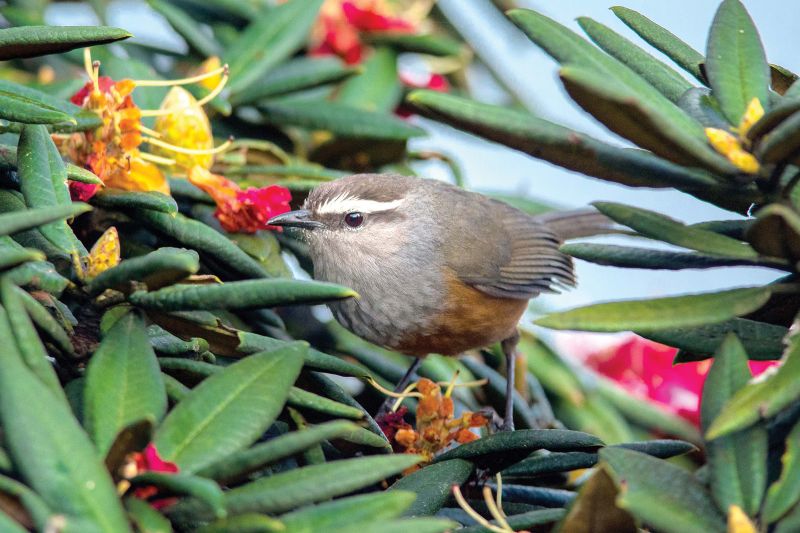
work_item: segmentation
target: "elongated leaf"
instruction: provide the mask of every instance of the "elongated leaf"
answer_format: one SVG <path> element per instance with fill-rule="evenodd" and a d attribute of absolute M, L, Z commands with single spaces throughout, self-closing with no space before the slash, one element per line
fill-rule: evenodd
<path fill-rule="evenodd" d="M 295 126 L 315 130 L 326 130 L 343 137 L 395 140 L 404 140 L 425 135 L 425 131 L 418 127 L 411 125 L 392 115 L 355 109 L 350 106 L 324 101 L 306 102 L 270 101 L 259 104 L 259 108 L 264 114 L 265 120 L 272 124 L 283 126 Z"/>
<path fill-rule="evenodd" d="M 463 43 L 444 35 L 434 34 L 417 34 L 392 31 L 372 31 L 364 34 L 365 41 L 377 45 L 389 46 L 401 52 L 408 52 L 426 54 L 436 56 L 458 56 L 463 50 Z"/>
<path fill-rule="evenodd" d="M 0 270 L 4 270 L 24 263 L 30 261 L 43 261 L 46 256 L 38 250 L 30 248 L 10 249 L 4 249 L 1 243 L 0 245 Z"/>
<path fill-rule="evenodd" d="M 606 26 L 586 17 L 578 17 L 578 23 L 591 39 L 603 50 L 633 70 L 657 89 L 670 100 L 677 103 L 679 98 L 693 86 L 683 77 L 666 65 Z"/>
<path fill-rule="evenodd" d="M 132 486 L 155 486 L 178 495 L 192 496 L 207 505 L 212 511 L 216 517 L 224 517 L 226 513 L 224 505 L 224 498 L 222 490 L 214 481 L 183 473 L 144 472 L 131 479 Z"/>
<path fill-rule="evenodd" d="M 105 336 L 90 361 L 86 374 L 84 422 L 100 453 L 104 455 L 121 429 L 138 420 L 150 419 L 157 423 L 167 411 L 167 398 L 159 366 L 148 339 L 142 318 L 135 312 L 129 312 L 117 321 Z"/>
<path fill-rule="evenodd" d="M 32 261 L 16 267 L 12 269 L 5 274 L 15 284 L 22 287 L 29 287 L 44 291 L 57 296 L 61 294 L 70 283 L 68 279 L 60 275 L 56 270 L 52 263 L 44 261 Z"/>
<path fill-rule="evenodd" d="M 769 105 L 770 70 L 762 44 L 755 25 L 740 0 L 724 0 L 720 5 L 712 23 L 708 39 L 705 69 L 709 82 L 725 116 L 734 125 L 738 125 L 743 116 L 748 105 L 753 98 L 757 98 L 765 108 Z"/>
<path fill-rule="evenodd" d="M 513 9 L 506 14 L 529 38 L 560 63 L 589 69 L 624 87 L 628 93 L 634 95 L 646 108 L 652 109 L 664 117 L 664 121 L 673 127 L 704 142 L 705 138 L 702 127 L 639 75 L 613 57 L 607 55 L 564 26 L 534 11 L 522 9 Z"/>
<path fill-rule="evenodd" d="M 735 318 L 718 324 L 688 328 L 669 329 L 656 331 L 644 331 L 639 334 L 654 341 L 681 349 L 675 360 L 678 363 L 701 360 L 711 356 L 729 332 L 734 333 L 743 344 L 750 359 L 758 360 L 772 360 L 780 358 L 782 350 L 782 340 L 788 332 L 787 328 L 777 325 L 739 318 Z"/>
<path fill-rule="evenodd" d="M 553 429 L 530 429 L 511 432 L 501 432 L 460 446 L 441 455 L 436 458 L 436 463 L 454 459 L 465 459 L 478 464 L 490 463 L 498 459 L 513 459 L 512 454 L 523 456 L 537 450 L 543 449 L 553 451 L 571 451 L 590 450 L 603 446 L 603 442 L 598 438 L 588 434 L 576 431 Z"/>
<path fill-rule="evenodd" d="M 162 15 L 175 30 L 179 34 L 184 38 L 189 46 L 203 57 L 219 56 L 221 51 L 221 45 L 203 31 L 197 27 L 197 23 L 189 14 L 179 7 L 162 0 L 148 0 L 148 4 L 157 12 Z"/>
<path fill-rule="evenodd" d="M 756 151 L 757 158 L 762 161 L 771 163 L 776 162 L 782 162 L 792 158 L 800 145 L 800 112 L 796 112 L 782 122 L 763 138 Z"/>
<path fill-rule="evenodd" d="M 409 517 L 435 515 L 450 500 L 452 487 L 465 483 L 474 470 L 473 464 L 463 459 L 451 459 L 427 466 L 400 479 L 391 486 L 389 491 L 408 491 L 417 495 L 416 499 L 402 514 Z"/>
<path fill-rule="evenodd" d="M 760 507 L 767 480 L 768 434 L 763 424 L 743 431 L 717 439 L 707 444 L 707 449 L 711 492 L 720 509 L 729 509 L 732 504 L 738 506 L 749 516 L 756 516 Z M 734 394 L 744 386 L 751 377 L 744 348 L 733 334 L 728 334 L 715 355 L 714 362 L 708 374 L 703 390 L 701 416 L 703 429 L 706 430 Z"/>
<path fill-rule="evenodd" d="M 324 441 L 345 437 L 358 427 L 354 423 L 343 421 L 333 421 L 313 426 L 303 431 L 295 431 L 256 445 L 250 448 L 230 454 L 201 469 L 197 474 L 225 483 L 235 482 L 275 461 L 300 453 Z"/>
<path fill-rule="evenodd" d="M 548 315 L 535 321 L 539 325 L 555 329 L 570 329 L 588 331 L 625 331 L 629 330 L 648 331 L 699 326 L 723 322 L 737 316 L 744 315 L 760 308 L 769 299 L 771 292 L 768 287 L 750 287 L 710 293 L 704 293 L 644 300 L 632 300 L 601 303 Z"/>
<path fill-rule="evenodd" d="M 687 471 L 677 466 L 635 451 L 618 448 L 606 448 L 600 451 L 600 456 L 619 491 L 616 503 L 641 520 L 663 532 L 688 533 L 726 532 L 726 527 L 724 518 L 715 507 L 714 502 L 699 482 Z"/>
<path fill-rule="evenodd" d="M 781 459 L 782 467 L 780 478 L 769 486 L 763 511 L 765 519 L 768 523 L 774 522 L 787 513 L 800 499 L 800 424 L 796 424 L 787 438 L 785 451 Z"/>
<path fill-rule="evenodd" d="M 180 214 L 171 215 L 153 210 L 147 209 L 134 211 L 134 218 L 143 223 L 155 231 L 167 237 L 183 244 L 188 248 L 197 250 L 205 260 L 209 259 L 240 276 L 250 278 L 263 278 L 268 276 L 257 262 L 249 256 L 222 234 L 203 223 L 189 219 Z"/>
<path fill-rule="evenodd" d="M 251 85 L 303 45 L 321 6 L 322 0 L 293 0 L 275 8 L 262 10 L 262 14 L 250 24 L 234 43 L 226 50 L 225 58 L 230 66 L 231 78 L 230 88 L 233 93 L 240 92 Z"/>
<path fill-rule="evenodd" d="M 279 350 L 252 355 L 226 368 L 197 386 L 169 414 L 156 432 L 154 441 L 162 457 L 179 465 L 182 472 L 191 473 L 213 463 L 221 457 L 247 447 L 273 422 L 282 408 L 290 388 L 299 373 L 306 347 L 298 342 Z"/>
<path fill-rule="evenodd" d="M 0 104 L 2 111 L 0 111 L 0 118 L 13 122 L 17 122 L 27 124 L 47 124 L 70 123 L 76 124 L 75 118 L 63 112 L 40 101 L 36 100 L 17 94 L 0 90 Z"/>
<path fill-rule="evenodd" d="M 164 247 L 140 257 L 123 260 L 116 266 L 104 271 L 92 280 L 88 287 L 90 294 L 98 294 L 109 288 L 122 289 L 128 282 L 137 281 L 145 283 L 149 289 L 154 289 L 180 280 L 190 275 L 197 273 L 199 269 L 199 259 L 195 250 L 190 250 Z"/>
<path fill-rule="evenodd" d="M 293 387 L 290 391 L 287 401 L 288 404 L 301 409 L 307 409 L 332 416 L 357 420 L 363 418 L 364 414 L 360 409 L 340 403 L 299 388 Z"/>
<path fill-rule="evenodd" d="M 373 484 L 416 464 L 421 460 L 420 456 L 401 454 L 341 460 L 297 469 L 260 479 L 226 493 L 226 507 L 230 513 L 239 513 L 252 511 L 273 513 L 285 511 L 355 491 Z"/>
<path fill-rule="evenodd" d="M 91 207 L 86 204 L 77 202 L 66 205 L 35 208 L 24 211 L 0 214 L 0 235 L 9 235 L 29 229 L 36 228 L 48 223 L 74 217 L 91 210 Z"/>
<path fill-rule="evenodd" d="M 67 162 L 66 166 L 67 172 L 67 176 L 70 180 L 99 185 L 103 184 L 102 180 L 88 170 L 82 168 Z M 17 148 L 14 146 L 0 145 L 0 168 L 17 169 Z M 4 80 L 0 80 L 0 87 L 3 86 Z M 102 125 L 99 118 L 96 126 Z M 20 85 L 23 89 L 28 89 L 25 85 Z M 83 119 L 79 119 L 79 124 L 81 124 Z"/>
<path fill-rule="evenodd" d="M 681 126 L 671 121 L 657 108 L 648 106 L 624 86 L 608 79 L 608 75 L 581 67 L 566 66 L 560 70 L 560 77 L 567 91 L 574 100 L 613 131 L 660 156 L 677 163 L 690 166 L 701 166 L 719 174 L 736 174 L 736 168 L 722 156 L 710 148 L 706 140 L 693 136 Z"/>
<path fill-rule="evenodd" d="M 172 533 L 173 531 L 170 523 L 168 519 L 144 500 L 129 496 L 124 501 L 129 517 L 137 528 L 140 531 L 148 533 Z"/>
<path fill-rule="evenodd" d="M 402 490 L 391 490 L 387 492 L 378 492 L 344 498 L 304 508 L 281 516 L 280 520 L 291 533 L 313 533 L 317 531 L 328 531 L 332 528 L 340 527 L 363 522 L 379 522 L 398 517 L 419 497 L 413 492 Z"/>
<path fill-rule="evenodd" d="M 110 476 L 97 455 L 91 442 L 71 413 L 68 406 L 61 401 L 23 365 L 21 358 L 12 345 L 6 344 L 3 354 L 3 371 L 0 375 L 0 416 L 4 430 L 4 440 L 16 468 L 25 482 L 34 489 L 53 510 L 77 518 L 93 522 L 99 530 L 110 533 L 130 531 L 129 527 Z M 0 309 L 0 338 L 10 338 L 6 313 Z"/>
<path fill-rule="evenodd" d="M 356 69 L 345 65 L 339 58 L 332 56 L 326 57 L 303 57 L 289 61 L 273 70 L 266 79 L 259 83 L 251 85 L 244 90 L 235 94 L 231 98 L 231 102 L 236 105 L 254 102 L 262 99 L 305 89 L 309 89 L 344 79 L 357 73 Z"/>
<path fill-rule="evenodd" d="M 178 209 L 175 201 L 171 196 L 155 191 L 144 192 L 136 191 L 107 190 L 100 191 L 92 197 L 91 202 L 101 207 L 113 209 L 117 208 L 124 209 L 150 209 L 165 213 L 172 214 L 177 213 Z"/>
<path fill-rule="evenodd" d="M 780 367 L 773 373 L 754 382 L 749 383 L 737 392 L 716 417 L 706 432 L 706 438 L 712 440 L 750 426 L 762 419 L 771 418 L 800 397 L 800 381 L 796 378 L 800 370 L 800 335 L 791 337 Z"/>
<path fill-rule="evenodd" d="M 44 530 L 49 519 L 52 516 L 53 512 L 41 498 L 35 492 L 25 485 L 14 479 L 0 475 L 0 490 L 6 498 L 10 497 L 16 500 L 22 505 L 29 515 L 33 526 L 40 530 Z"/>
<path fill-rule="evenodd" d="M 796 96 L 790 98 L 786 98 L 778 103 L 767 112 L 754 124 L 747 130 L 746 135 L 748 139 L 757 140 L 770 132 L 788 118 L 798 111 L 800 111 L 800 98 Z"/>
<path fill-rule="evenodd" d="M 64 27 L 48 26 L 26 26 L 0 30 L 0 60 L 31 57 L 64 52 L 77 48 L 110 43 L 128 38 L 133 36 L 126 31 L 118 28 L 99 26 L 68 26 Z"/>
<path fill-rule="evenodd" d="M 442 518 L 426 518 L 399 519 L 380 521 L 371 521 L 367 523 L 356 523 L 332 529 L 326 530 L 332 533 L 405 533 L 411 531 L 418 533 L 445 533 L 453 531 L 459 524 L 454 521 Z"/>
<path fill-rule="evenodd" d="M 718 183 L 706 172 L 679 166 L 641 150 L 623 149 L 597 140 L 582 133 L 544 120 L 529 114 L 497 106 L 479 103 L 468 99 L 432 91 L 415 90 L 408 95 L 406 101 L 423 115 L 440 121 L 566 168 L 606 180 L 636 187 L 673 187 L 726 208 L 745 213 L 752 200 L 752 194 L 758 196 L 758 192 L 750 190 L 747 200 L 741 195 L 749 186 L 733 188 Z"/>
<path fill-rule="evenodd" d="M 580 404 L 574 404 L 567 402 L 559 402 L 555 404 L 554 409 L 558 419 L 564 422 L 570 428 L 592 434 L 600 438 L 607 443 L 612 444 L 631 441 L 635 438 L 630 425 L 618 410 L 614 409 L 613 405 L 605 398 L 599 395 L 589 393 Z"/>
<path fill-rule="evenodd" d="M 655 212 L 637 208 L 609 202 L 594 202 L 593 205 L 601 212 L 615 221 L 627 226 L 648 237 L 686 248 L 717 255 L 736 258 L 755 258 L 759 254 L 747 244 L 732 238 L 712 232 L 687 226 L 680 222 Z"/>
<path fill-rule="evenodd" d="M 616 5 L 610 10 L 645 41 L 668 57 L 678 65 L 699 80 L 705 82 L 701 67 L 705 60 L 704 56 L 669 31 L 634 10 Z"/>
<path fill-rule="evenodd" d="M 15 344 L 24 362 L 30 370 L 43 384 L 47 386 L 56 397 L 66 403 L 66 399 L 57 375 L 48 359 L 47 351 L 44 346 L 25 307 L 23 298 L 28 294 L 14 285 L 7 277 L 0 278 L 0 299 L 8 314 L 9 323 L 13 337 L 6 340 Z"/>
<path fill-rule="evenodd" d="M 357 296 L 356 292 L 341 286 L 327 283 L 298 280 L 276 279 L 272 280 L 249 280 L 210 285 L 176 285 L 153 292 L 136 292 L 130 295 L 130 301 L 135 305 L 149 309 L 177 311 L 216 309 L 241 309 L 271 307 L 279 305 L 320 303 L 326 301 Z"/>
<path fill-rule="evenodd" d="M 562 246 L 559 250 L 576 258 L 602 265 L 614 266 L 628 268 L 674 270 L 691 269 L 703 269 L 727 266 L 772 266 L 776 268 L 786 268 L 786 264 L 778 261 L 733 258 L 693 252 L 689 253 L 655 249 L 590 243 L 569 243 Z"/>
<path fill-rule="evenodd" d="M 380 47 L 373 51 L 370 55 L 362 64 L 362 71 L 342 84 L 335 99 L 338 103 L 373 112 L 391 113 L 401 100 L 402 94 L 402 89 L 397 70 L 397 54 L 392 48 Z"/>
<path fill-rule="evenodd" d="M 684 93 L 677 102 L 682 109 L 705 127 L 711 127 L 721 129 L 728 129 L 730 126 L 727 120 L 723 117 L 719 108 L 719 104 L 708 89 L 696 87 L 690 89 Z"/>

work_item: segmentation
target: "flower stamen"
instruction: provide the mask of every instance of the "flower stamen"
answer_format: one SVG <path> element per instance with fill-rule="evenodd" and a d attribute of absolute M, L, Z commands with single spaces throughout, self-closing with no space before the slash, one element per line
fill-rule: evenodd
<path fill-rule="evenodd" d="M 418 383 L 410 383 L 402 392 L 403 397 L 398 398 L 394 404 L 391 409 L 392 412 L 396 412 L 401 405 L 404 400 L 408 397 L 409 393 L 415 389 Z"/>
<path fill-rule="evenodd" d="M 384 387 L 379 383 L 371 376 L 366 376 L 365 378 L 368 383 L 380 392 L 387 396 L 394 398 L 403 398 L 411 397 L 422 398 L 424 394 L 417 392 L 395 392 L 388 389 Z"/>
<path fill-rule="evenodd" d="M 223 68 L 223 75 L 217 86 L 203 98 L 190 106 L 152 110 L 141 110 L 141 117 L 154 117 L 179 113 L 188 109 L 194 106 L 202 106 L 215 98 L 222 92 L 229 79 L 229 69 L 227 65 L 220 68 Z"/>
<path fill-rule="evenodd" d="M 230 138 L 223 143 L 216 147 L 208 150 L 202 149 L 193 149 L 185 148 L 173 145 L 152 137 L 143 137 L 142 140 L 147 143 L 156 146 L 178 153 L 189 155 L 214 155 L 226 151 L 231 145 L 234 139 Z"/>
<path fill-rule="evenodd" d="M 472 519 L 485 528 L 496 533 L 507 533 L 511 530 L 503 529 L 491 523 L 471 507 L 464 497 L 458 485 L 452 485 L 452 492 L 456 501 L 460 508 L 466 512 Z"/>
<path fill-rule="evenodd" d="M 140 158 L 147 161 L 166 166 L 173 166 L 177 164 L 176 160 L 162 157 L 152 154 L 145 152 L 141 152 L 139 155 Z"/>
<path fill-rule="evenodd" d="M 175 80 L 134 80 L 135 84 L 140 87 L 167 87 L 197 83 L 211 77 L 227 72 L 228 68 L 227 64 L 208 72 L 194 76 Z"/>

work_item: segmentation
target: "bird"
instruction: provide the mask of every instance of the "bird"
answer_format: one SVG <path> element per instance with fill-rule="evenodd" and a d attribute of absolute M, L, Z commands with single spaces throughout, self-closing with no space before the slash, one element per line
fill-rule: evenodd
<path fill-rule="evenodd" d="M 503 202 L 439 180 L 391 174 L 355 174 L 319 185 L 309 193 L 301 208 L 272 217 L 269 226 L 301 228 L 301 237 L 307 242 L 315 279 L 351 287 L 360 297 L 327 303 L 335 319 L 348 330 L 372 343 L 416 358 L 397 387 L 398 392 L 409 384 L 424 357 L 432 352 L 452 357 L 499 342 L 506 360 L 507 384 L 503 429 L 513 430 L 513 383 L 515 355 L 519 337 L 518 324 L 532 297 L 574 287 L 576 282 L 572 259 L 558 249 L 565 239 L 604 233 L 611 222 L 595 210 L 548 213 L 532 216 Z"/>

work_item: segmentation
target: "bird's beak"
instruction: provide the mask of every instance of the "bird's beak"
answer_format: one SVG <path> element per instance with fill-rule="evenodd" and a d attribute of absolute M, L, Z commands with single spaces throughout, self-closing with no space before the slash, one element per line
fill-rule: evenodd
<path fill-rule="evenodd" d="M 310 230 L 315 228 L 324 227 L 324 224 L 318 221 L 311 219 L 311 213 L 307 210 L 295 210 L 275 216 L 268 220 L 268 225 L 286 227 L 297 227 Z"/>

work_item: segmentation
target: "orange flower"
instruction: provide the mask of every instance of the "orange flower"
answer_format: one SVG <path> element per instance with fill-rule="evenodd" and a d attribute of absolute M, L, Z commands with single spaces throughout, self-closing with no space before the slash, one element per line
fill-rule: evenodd
<path fill-rule="evenodd" d="M 289 190 L 281 186 L 273 185 L 262 188 L 250 188 L 243 190 L 234 182 L 222 176 L 212 173 L 200 166 L 194 166 L 189 172 L 189 181 L 204 191 L 212 197 L 217 205 L 215 216 L 225 230 L 230 232 L 251 233 L 264 229 L 274 229 L 280 232 L 281 228 L 267 225 L 267 221 L 272 217 L 290 210 L 289 203 L 291 199 L 291 194 Z"/>
<path fill-rule="evenodd" d="M 417 393 L 406 393 L 407 396 L 413 395 L 419 398 L 416 416 L 416 428 L 405 422 L 401 416 L 406 412 L 403 407 L 398 411 L 379 417 L 379 424 L 398 452 L 423 455 L 430 462 L 437 454 L 455 443 L 461 444 L 474 441 L 480 438 L 469 429 L 486 426 L 489 420 L 481 414 L 467 411 L 459 418 L 454 418 L 454 405 L 451 397 L 453 382 L 443 396 L 440 385 L 426 378 L 422 378 L 416 384 Z"/>

